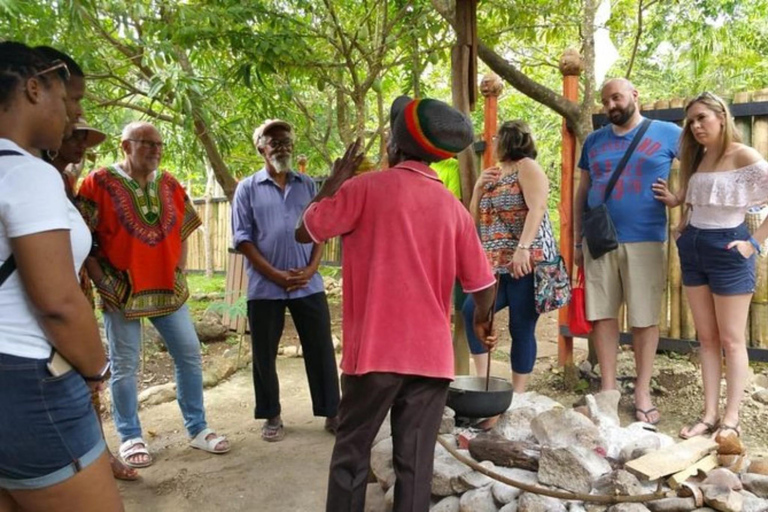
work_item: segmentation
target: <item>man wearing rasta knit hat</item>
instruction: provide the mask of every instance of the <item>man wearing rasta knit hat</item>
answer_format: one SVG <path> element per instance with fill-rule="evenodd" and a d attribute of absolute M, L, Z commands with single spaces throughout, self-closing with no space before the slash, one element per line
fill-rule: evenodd
<path fill-rule="evenodd" d="M 453 377 L 453 355 L 450 323 L 451 291 L 457 277 L 464 290 L 480 302 L 474 322 L 477 335 L 489 345 L 495 344 L 488 322 L 493 302 L 494 277 L 484 254 L 471 215 L 442 184 L 428 163 L 445 159 L 466 148 L 474 140 L 470 120 L 448 105 L 436 100 L 399 97 L 390 110 L 391 135 L 387 150 L 391 169 L 352 177 L 362 158 L 359 139 L 334 164 L 331 176 L 305 212 L 295 234 L 298 242 L 320 242 L 339 235 L 343 236 L 343 315 L 342 394 L 337 435 L 330 468 L 327 511 L 363 512 L 371 445 L 390 408 L 396 476 L 394 512 L 429 510 L 434 448 L 449 384 Z"/>
<path fill-rule="evenodd" d="M 431 163 L 453 157 L 473 142 L 473 131 L 471 122 L 465 115 L 441 101 L 430 99 L 412 99 L 407 96 L 400 96 L 393 102 L 390 113 L 391 130 L 392 134 L 390 144 L 395 144 L 404 154 L 416 159 Z"/>

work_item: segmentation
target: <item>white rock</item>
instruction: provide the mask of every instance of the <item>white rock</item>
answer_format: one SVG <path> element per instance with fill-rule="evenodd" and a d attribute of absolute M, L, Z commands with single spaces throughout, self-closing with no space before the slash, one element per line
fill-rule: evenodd
<path fill-rule="evenodd" d="M 476 471 L 472 471 L 461 475 L 458 478 L 452 481 L 452 485 L 455 492 L 459 494 L 463 493 L 467 491 L 491 485 L 494 480 L 487 476 Z M 495 465 L 489 461 L 484 461 L 479 464 L 489 470 L 495 471 Z"/>
<path fill-rule="evenodd" d="M 606 460 L 591 451 L 577 448 L 573 446 L 561 448 L 552 448 L 544 446 L 542 450 L 539 465 L 538 478 L 541 483 L 558 487 L 572 492 L 589 493 L 594 483 L 597 479 L 611 471 L 611 466 Z"/>
<path fill-rule="evenodd" d="M 650 512 L 648 508 L 642 504 L 638 503 L 624 503 L 620 504 L 617 504 L 609 508 L 606 512 Z"/>
<path fill-rule="evenodd" d="M 606 452 L 606 456 L 612 459 L 621 459 L 624 447 L 642 438 L 649 436 L 655 436 L 659 442 L 659 448 L 663 448 L 674 445 L 675 441 L 668 435 L 648 430 L 648 425 L 642 422 L 635 422 L 623 428 L 608 426 L 601 427 L 599 430 Z"/>
<path fill-rule="evenodd" d="M 622 447 L 618 459 L 621 463 L 625 463 L 635 459 L 652 451 L 658 450 L 661 446 L 660 439 L 655 435 L 651 433 L 648 433 L 626 444 Z"/>
<path fill-rule="evenodd" d="M 501 415 L 498 421 L 492 431 L 511 441 L 518 441 L 535 442 L 536 440 L 531 429 L 531 422 L 537 414 L 533 407 L 520 407 L 515 409 L 511 409 Z"/>
<path fill-rule="evenodd" d="M 175 400 L 176 398 L 176 384 L 173 382 L 150 387 L 142 391 L 138 396 L 138 400 L 140 404 L 151 405 L 157 405 Z"/>
<path fill-rule="evenodd" d="M 435 459 L 434 463 L 433 476 L 431 484 L 431 491 L 433 495 L 440 496 L 449 496 L 455 493 L 452 484 L 453 479 L 458 477 L 466 473 L 472 472 L 472 469 L 454 458 L 440 457 Z"/>
<path fill-rule="evenodd" d="M 386 490 L 394 485 L 396 478 L 393 465 L 393 442 L 390 436 L 378 442 L 372 449 L 371 452 L 370 466 L 380 485 Z"/>
<path fill-rule="evenodd" d="M 498 508 L 495 503 L 489 487 L 485 487 L 483 488 L 471 490 L 463 494 L 460 499 L 460 512 L 498 512 Z"/>
<path fill-rule="evenodd" d="M 531 493 L 525 493 L 519 498 L 517 512 L 568 512 L 565 506 L 560 500 Z"/>
<path fill-rule="evenodd" d="M 768 498 L 768 475 L 764 475 L 753 473 L 747 473 L 741 476 L 741 480 L 745 489 L 749 491 L 758 497 L 764 499 Z"/>
<path fill-rule="evenodd" d="M 560 403 L 544 395 L 539 394 L 535 392 L 526 392 L 520 394 L 514 393 L 512 401 L 508 410 L 509 411 L 520 408 L 529 407 L 534 409 L 537 415 L 552 409 L 557 408 L 563 409 L 563 407 Z"/>
<path fill-rule="evenodd" d="M 768 404 L 768 389 L 763 388 L 753 393 L 752 397 L 754 400 L 763 404 Z"/>
<path fill-rule="evenodd" d="M 603 444 L 599 430 L 587 417 L 571 409 L 553 409 L 536 416 L 531 423 L 533 433 L 540 445 L 554 448 L 565 447 L 581 447 L 591 451 Z"/>
<path fill-rule="evenodd" d="M 595 482 L 592 489 L 592 494 L 609 495 L 616 495 L 633 496 L 643 494 L 643 489 L 638 479 L 632 474 L 624 470 L 617 470 L 604 475 Z"/>
<path fill-rule="evenodd" d="M 518 510 L 518 502 L 514 501 L 503 506 L 499 511 L 500 512 L 517 512 Z"/>
<path fill-rule="evenodd" d="M 371 483 L 367 485 L 364 512 L 387 512 L 385 500 L 385 492 L 378 483 Z"/>
<path fill-rule="evenodd" d="M 395 485 L 394 485 L 388 489 L 385 495 L 385 503 L 387 512 L 393 511 L 394 505 Z"/>
<path fill-rule="evenodd" d="M 585 397 L 590 416 L 593 421 L 598 427 L 603 426 L 620 426 L 620 421 L 618 411 L 618 406 L 621 395 L 618 390 L 608 390 L 592 395 L 588 395 Z"/>
<path fill-rule="evenodd" d="M 762 499 L 758 497 L 753 494 L 746 491 L 739 491 L 743 498 L 743 503 L 742 512 L 764 512 L 768 511 L 768 499 Z"/>
<path fill-rule="evenodd" d="M 693 511 L 696 507 L 694 497 L 683 498 L 677 497 L 671 497 L 647 502 L 645 506 L 653 512 L 688 512 Z"/>
<path fill-rule="evenodd" d="M 501 482 L 495 481 L 492 486 L 492 492 L 496 501 L 502 504 L 508 504 L 513 502 L 521 495 L 523 491 L 516 487 L 511 486 Z M 515 481 L 532 485 L 538 484 L 538 477 L 536 472 L 529 471 L 517 468 L 512 468 L 496 467 L 494 471 L 510 479 Z"/>
<path fill-rule="evenodd" d="M 460 498 L 457 496 L 449 496 L 444 498 L 430 508 L 430 512 L 460 512 Z"/>
<path fill-rule="evenodd" d="M 715 485 L 701 485 L 700 488 L 704 496 L 704 500 L 707 505 L 721 512 L 742 512 L 744 498 L 739 492 L 731 490 L 728 487 Z"/>

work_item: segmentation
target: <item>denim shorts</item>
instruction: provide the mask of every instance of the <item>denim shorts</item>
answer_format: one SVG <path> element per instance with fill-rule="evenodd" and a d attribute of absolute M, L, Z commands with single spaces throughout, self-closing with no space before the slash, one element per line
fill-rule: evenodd
<path fill-rule="evenodd" d="M 744 258 L 736 247 L 726 248 L 730 242 L 749 240 L 750 236 L 747 225 L 743 224 L 734 228 L 722 229 L 703 229 L 687 226 L 677 241 L 681 267 L 683 284 L 690 287 L 708 285 L 713 293 L 719 295 L 730 295 L 749 294 L 754 292 L 756 281 L 755 264 L 756 258 L 754 254 L 748 258 Z"/>
<path fill-rule="evenodd" d="M 0 464 L 0 489 L 16 490 L 45 488 L 67 480 L 96 460 L 106 448 L 96 414 L 92 406 L 90 390 L 81 376 L 75 370 L 54 378 L 48 370 L 45 359 L 32 359 L 0 354 Z"/>

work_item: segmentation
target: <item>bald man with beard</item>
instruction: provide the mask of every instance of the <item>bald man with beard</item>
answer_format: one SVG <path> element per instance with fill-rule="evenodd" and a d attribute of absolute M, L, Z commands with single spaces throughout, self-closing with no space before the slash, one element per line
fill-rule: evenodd
<path fill-rule="evenodd" d="M 665 287 L 667 221 L 665 205 L 653 197 L 652 185 L 659 180 L 666 182 L 672 162 L 677 156 L 681 129 L 671 122 L 652 121 L 629 158 L 609 197 L 605 200 L 607 185 L 644 121 L 639 109 L 638 92 L 627 79 L 610 79 L 601 90 L 602 105 L 610 123 L 589 135 L 584 144 L 579 164 L 581 179 L 575 198 L 574 211 L 576 264 L 584 267 L 586 279 L 587 317 L 593 322 L 594 340 L 601 372 L 602 390 L 616 389 L 617 350 L 619 334 L 618 313 L 622 302 L 627 305 L 628 323 L 632 331 L 637 377 L 634 395 L 635 416 L 637 420 L 652 424 L 659 423 L 660 416 L 650 397 L 650 384 L 659 335 L 658 324 Z M 596 258 L 592 257 L 582 236 L 582 220 L 585 207 L 594 208 L 604 203 L 616 229 L 619 248 Z"/>

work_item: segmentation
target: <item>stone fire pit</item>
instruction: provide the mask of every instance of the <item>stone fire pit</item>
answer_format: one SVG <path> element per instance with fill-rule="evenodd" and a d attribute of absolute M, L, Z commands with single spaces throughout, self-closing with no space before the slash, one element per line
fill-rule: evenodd
<path fill-rule="evenodd" d="M 693 441 L 701 450 L 700 472 L 693 471 L 691 478 L 678 476 L 679 482 L 667 475 L 650 480 L 644 478 L 642 462 L 653 468 L 654 457 L 662 457 L 683 448 L 676 439 L 658 432 L 650 425 L 638 421 L 622 428 L 618 415 L 619 391 L 610 391 L 586 396 L 582 406 L 570 409 L 545 396 L 532 392 L 516 395 L 509 409 L 488 433 L 464 426 L 447 407 L 441 428 L 441 439 L 483 467 L 510 479 L 552 490 L 590 495 L 633 496 L 653 494 L 661 481 L 665 497 L 654 501 L 609 505 L 547 497 L 499 482 L 459 461 L 440 444 L 436 445 L 432 484 L 433 504 L 429 512 L 708 512 L 768 512 L 768 461 L 750 461 L 739 441 L 711 442 L 704 439 Z M 392 461 L 392 442 L 387 421 L 372 450 L 371 468 L 377 482 L 368 484 L 366 512 L 392 511 L 395 477 Z M 732 468 L 713 467 L 724 464 Z"/>

